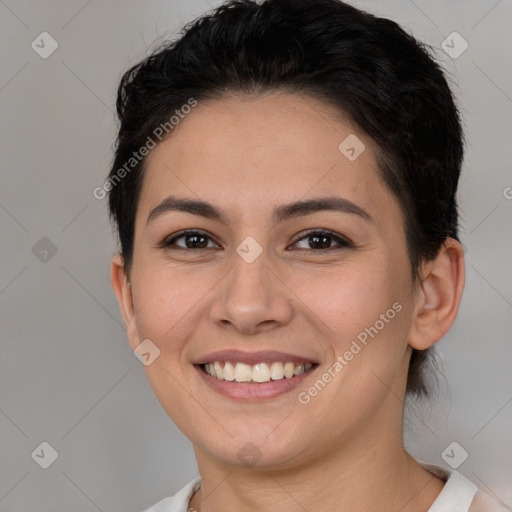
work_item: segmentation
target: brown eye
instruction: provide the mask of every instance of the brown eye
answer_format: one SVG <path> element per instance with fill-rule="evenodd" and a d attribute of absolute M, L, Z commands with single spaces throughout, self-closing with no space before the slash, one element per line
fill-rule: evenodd
<path fill-rule="evenodd" d="M 335 250 L 349 247 L 353 247 L 353 244 L 343 237 L 333 232 L 326 230 L 320 230 L 316 229 L 307 232 L 293 244 L 294 246 L 307 240 L 307 247 L 298 247 L 300 249 L 312 252 L 325 252 L 331 250 Z M 161 248 L 183 250 L 193 250 L 219 248 L 219 247 L 206 232 L 195 230 L 186 230 L 166 239 L 158 245 Z"/>
<path fill-rule="evenodd" d="M 159 246 L 163 248 L 188 250 L 199 249 L 209 249 L 218 247 L 205 232 L 194 230 L 190 230 L 188 231 L 184 231 L 175 236 L 168 238 L 162 242 Z M 213 243 L 213 246 L 208 246 L 209 241 Z M 184 240 L 179 244 L 176 242 L 180 240 Z"/>
<path fill-rule="evenodd" d="M 293 244 L 295 245 L 304 240 L 307 240 L 308 247 L 304 247 L 301 249 L 312 251 L 316 251 L 345 248 L 354 246 L 349 241 L 330 231 L 326 230 L 311 230 L 304 235 Z M 331 247 L 333 241 L 339 245 L 337 246 Z"/>

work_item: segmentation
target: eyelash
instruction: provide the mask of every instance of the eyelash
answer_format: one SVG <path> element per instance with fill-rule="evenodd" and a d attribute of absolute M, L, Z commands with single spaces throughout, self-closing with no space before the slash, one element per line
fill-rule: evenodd
<path fill-rule="evenodd" d="M 306 252 L 329 252 L 333 250 L 337 250 L 347 248 L 353 248 L 354 246 L 349 240 L 339 235 L 332 231 L 324 229 L 317 229 L 313 228 L 301 234 L 301 236 L 294 241 L 292 245 L 297 243 L 314 235 L 329 236 L 334 241 L 338 243 L 339 247 L 330 247 L 326 249 L 299 249 L 299 251 Z M 213 241 L 213 240 L 206 232 L 199 230 L 185 230 L 171 237 L 167 238 L 161 242 L 158 246 L 160 248 L 175 250 L 190 251 L 197 251 L 197 249 L 175 246 L 175 242 L 181 238 L 191 235 L 198 235 L 203 236 Z M 213 249 L 211 248 L 201 248 L 204 250 Z"/>

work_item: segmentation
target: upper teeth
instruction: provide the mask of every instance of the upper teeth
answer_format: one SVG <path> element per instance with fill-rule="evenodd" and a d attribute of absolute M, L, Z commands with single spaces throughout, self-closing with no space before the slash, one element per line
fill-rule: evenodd
<path fill-rule="evenodd" d="M 243 382 L 247 382 L 251 381 L 260 383 L 267 382 L 271 380 L 280 380 L 285 377 L 290 378 L 296 375 L 299 375 L 312 368 L 312 363 L 300 364 L 295 365 L 293 362 L 281 363 L 283 362 L 274 362 L 269 365 L 266 363 L 261 363 L 254 365 L 249 365 L 242 363 L 231 364 L 230 362 L 222 362 L 216 361 L 213 363 L 207 363 L 203 365 L 206 372 L 213 377 L 221 380 Z"/>

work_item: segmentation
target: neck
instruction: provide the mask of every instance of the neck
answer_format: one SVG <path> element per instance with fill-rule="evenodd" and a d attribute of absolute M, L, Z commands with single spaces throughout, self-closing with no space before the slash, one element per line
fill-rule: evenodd
<path fill-rule="evenodd" d="M 200 512 L 214 512 L 224 510 L 250 510 L 256 512 L 288 512 L 300 510 L 321 510 L 325 512 L 338 512 L 342 510 L 410 512 L 427 511 L 442 490 L 444 483 L 426 470 L 405 451 L 400 428 L 394 438 L 385 435 L 390 426 L 377 422 L 372 423 L 381 427 L 364 429 L 338 447 L 333 447 L 304 464 L 290 468 L 237 468 L 219 461 L 196 447 L 195 451 L 202 480 L 201 488 L 190 502 L 190 508 Z"/>

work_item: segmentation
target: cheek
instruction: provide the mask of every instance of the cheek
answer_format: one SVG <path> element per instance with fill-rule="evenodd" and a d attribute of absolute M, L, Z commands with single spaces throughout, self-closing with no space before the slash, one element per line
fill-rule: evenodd
<path fill-rule="evenodd" d="M 134 299 L 137 321 L 137 327 L 140 339 L 149 339 L 159 348 L 160 353 L 153 363 L 144 367 L 147 379 L 156 397 L 164 409 L 180 429 L 186 431 L 190 428 L 189 424 L 190 418 L 194 413 L 194 403 L 185 383 L 187 378 L 181 363 L 181 356 L 197 322 L 197 312 L 201 306 L 205 293 L 212 285 L 206 286 L 204 279 L 201 285 L 199 279 L 189 277 L 183 272 L 172 271 L 168 268 L 162 268 L 157 265 L 140 266 Z"/>
<path fill-rule="evenodd" d="M 398 298 L 397 288 L 393 286 L 383 271 L 375 271 L 370 265 L 358 266 L 346 264 L 337 268 L 326 269 L 310 272 L 307 279 L 302 278 L 290 286 L 301 300 L 314 314 L 313 320 L 318 326 L 320 330 L 325 330 L 327 338 L 331 340 L 337 351 L 343 349 L 347 342 L 355 338 L 358 334 L 378 320 L 380 315 L 386 312 Z"/>
<path fill-rule="evenodd" d="M 150 339 L 156 343 L 162 352 L 177 352 L 185 342 L 187 335 L 192 331 L 196 316 L 207 298 L 206 292 L 213 287 L 215 283 L 210 274 L 204 272 L 195 274 L 158 267 L 154 265 L 139 273 L 137 292 L 134 297 L 139 335 Z"/>
<path fill-rule="evenodd" d="M 344 402 L 349 403 L 355 397 L 368 396 L 379 397 L 386 389 L 382 382 L 389 383 L 402 363 L 406 344 L 407 314 L 403 291 L 406 283 L 401 282 L 399 276 L 393 276 L 382 261 L 377 265 L 368 265 L 364 267 L 348 266 L 344 269 L 316 274 L 308 279 L 297 282 L 294 290 L 307 306 L 304 310 L 304 314 L 309 316 L 330 346 L 329 351 L 333 362 L 330 367 L 331 375 L 335 375 L 331 392 L 337 395 Z M 329 401 L 330 393 L 325 393 L 325 399 Z"/>

